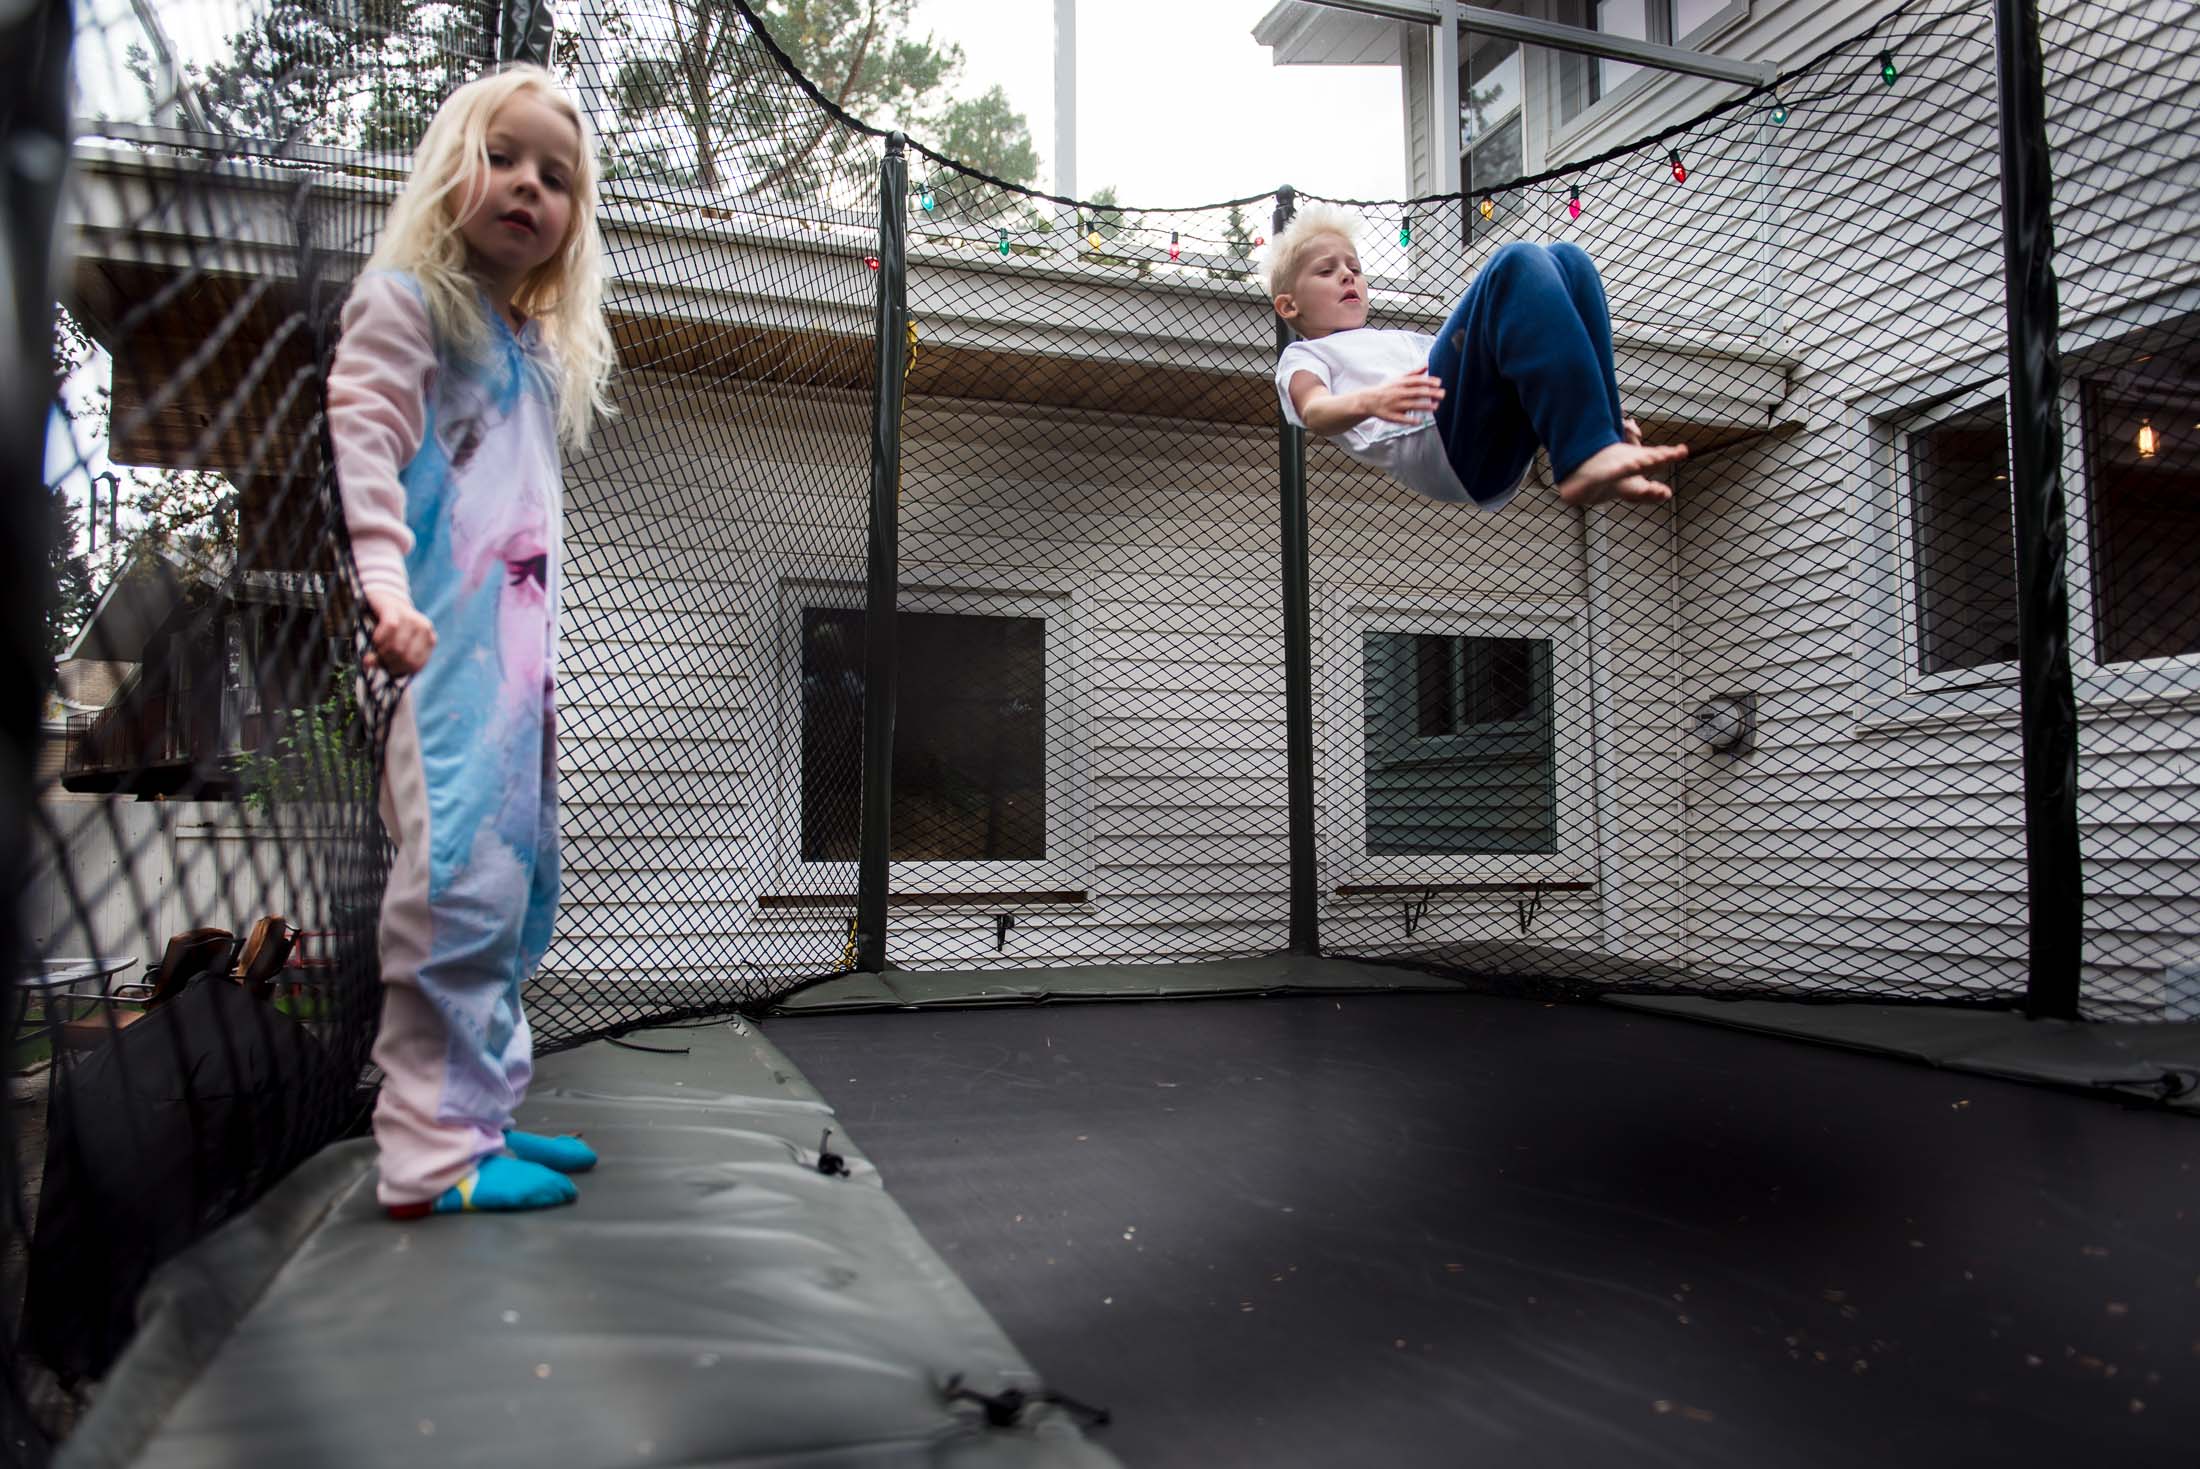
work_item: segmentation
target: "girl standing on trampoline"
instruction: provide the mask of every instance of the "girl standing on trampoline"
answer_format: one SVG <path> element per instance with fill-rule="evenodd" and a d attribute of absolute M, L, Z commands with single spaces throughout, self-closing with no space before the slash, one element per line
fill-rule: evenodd
<path fill-rule="evenodd" d="M 603 314 L 594 150 L 583 117 L 544 69 L 519 65 L 457 89 L 428 126 L 372 258 L 346 304 L 326 397 L 342 503 L 372 629 L 367 666 L 406 679 L 385 736 L 380 801 L 395 852 L 378 929 L 385 1003 L 373 1057 L 385 1075 L 373 1122 L 380 1155 L 379 1199 L 392 1215 L 545 1208 L 577 1197 L 568 1175 L 594 1166 L 596 1154 L 576 1137 L 540 1137 L 510 1128 L 531 1076 L 531 1039 L 520 996 L 550 940 L 558 893 L 554 677 L 560 585 L 561 447 L 578 448 L 605 401 L 613 348 Z"/>
<path fill-rule="evenodd" d="M 1651 504 L 1671 499 L 1670 488 L 1647 477 L 1651 470 L 1686 458 L 1686 446 L 1644 447 L 1637 424 L 1621 412 L 1604 291 L 1589 256 L 1575 245 L 1508 244 L 1493 253 L 1437 334 L 1367 328 L 1367 288 L 1354 245 L 1355 221 L 1336 207 L 1314 204 L 1298 212 L 1276 238 L 1268 279 L 1276 310 L 1300 335 L 1277 360 L 1276 383 L 1288 421 L 1334 440 L 1351 458 L 1391 475 L 1429 498 L 1495 509 L 1510 500 L 1523 481 L 1539 443 L 1547 448 L 1561 501 L 1585 507 L 1616 500 Z"/>

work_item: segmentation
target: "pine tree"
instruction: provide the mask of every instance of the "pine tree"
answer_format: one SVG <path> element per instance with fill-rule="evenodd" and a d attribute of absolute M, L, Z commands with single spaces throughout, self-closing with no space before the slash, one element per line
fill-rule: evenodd
<path fill-rule="evenodd" d="M 1250 262 L 1255 247 L 1250 224 L 1241 206 L 1233 205 L 1227 218 L 1224 234 L 1230 259 L 1240 262 Z M 1237 280 L 1247 280 L 1251 273 L 1249 269 L 1229 271 L 1229 278 Z"/>
<path fill-rule="evenodd" d="M 45 609 L 44 630 L 49 682 L 54 665 L 82 625 L 95 602 L 89 559 L 77 547 L 79 532 L 78 513 L 64 486 L 49 486 L 47 556 L 50 590 Z"/>

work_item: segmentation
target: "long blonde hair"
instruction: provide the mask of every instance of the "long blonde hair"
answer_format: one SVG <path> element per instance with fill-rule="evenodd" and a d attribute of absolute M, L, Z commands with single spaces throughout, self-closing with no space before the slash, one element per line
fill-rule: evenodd
<path fill-rule="evenodd" d="M 611 414 L 607 388 L 616 353 L 602 307 L 602 243 L 597 221 L 598 173 L 594 143 L 586 118 L 545 68 L 518 63 L 459 87 L 442 104 L 415 150 L 410 176 L 393 204 L 367 268 L 408 272 L 420 283 L 437 334 L 468 351 L 486 351 L 489 335 L 460 224 L 487 192 L 487 131 L 500 106 L 521 92 L 536 95 L 568 117 L 579 133 L 579 157 L 571 184 L 572 216 L 562 248 L 521 281 L 512 302 L 534 320 L 556 356 L 558 436 L 569 450 L 584 447 L 594 418 Z"/>

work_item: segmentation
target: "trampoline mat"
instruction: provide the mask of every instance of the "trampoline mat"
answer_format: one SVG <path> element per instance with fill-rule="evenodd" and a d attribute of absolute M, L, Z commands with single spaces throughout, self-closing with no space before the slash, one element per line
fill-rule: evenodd
<path fill-rule="evenodd" d="M 2183 1463 L 2200 1437 L 2200 1132 L 2186 1116 L 1611 1008 L 1456 995 L 1404 994 L 790 1017 L 768 1031 L 845 1119 L 912 1218 L 1051 1386 L 1114 1411 L 1099 1439 L 1131 1466 L 1736 1465 Z"/>

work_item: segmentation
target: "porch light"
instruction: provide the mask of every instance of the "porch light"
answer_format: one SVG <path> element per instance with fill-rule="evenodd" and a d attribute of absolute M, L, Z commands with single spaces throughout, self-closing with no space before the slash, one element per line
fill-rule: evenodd
<path fill-rule="evenodd" d="M 1168 253 L 1169 259 L 1174 262 L 1179 260 L 1181 251 L 1178 231 L 1172 230 Z"/>
<path fill-rule="evenodd" d="M 1578 220 L 1582 212 L 1579 185 L 1570 186 L 1570 196 L 1567 208 L 1570 219 Z"/>
<path fill-rule="evenodd" d="M 1676 149 L 1669 149 L 1669 161 L 1672 177 L 1676 183 L 1686 183 L 1688 172 Z"/>
<path fill-rule="evenodd" d="M 1882 50 L 1879 54 L 1879 75 L 1884 84 L 1889 87 L 1894 86 L 1899 74 L 1890 50 Z"/>
<path fill-rule="evenodd" d="M 2142 459 L 2155 458 L 2158 450 L 2158 438 L 2150 418 L 2143 418 L 2136 439 L 2137 452 Z"/>

